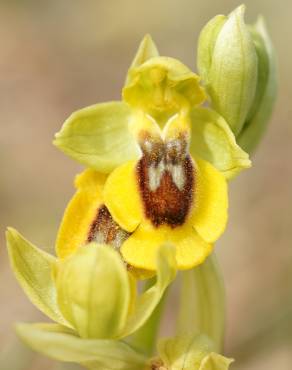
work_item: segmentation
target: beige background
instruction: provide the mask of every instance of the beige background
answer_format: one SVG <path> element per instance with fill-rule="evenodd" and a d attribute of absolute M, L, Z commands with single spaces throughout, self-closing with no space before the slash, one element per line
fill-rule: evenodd
<path fill-rule="evenodd" d="M 139 42 L 145 33 L 151 33 L 163 54 L 179 58 L 191 68 L 195 68 L 196 43 L 200 29 L 210 18 L 219 13 L 225 14 L 241 3 L 233 0 L 214 1 L 210 0 L 145 1 L 123 0 L 70 1 L 66 0 L 34 1 L 0 1 L 0 265 L 0 328 L 1 370 L 61 369 L 59 365 L 27 350 L 17 342 L 12 326 L 15 321 L 31 321 L 44 319 L 26 299 L 9 269 L 3 232 L 7 225 L 13 225 L 30 240 L 48 250 L 52 250 L 57 228 L 66 204 L 73 192 L 72 177 L 82 168 L 51 146 L 53 136 L 67 116 L 76 109 L 97 102 L 118 99 L 125 74 Z M 291 51 L 292 1 L 247 0 L 247 20 L 252 23 L 259 12 L 265 15 L 278 54 L 279 70 L 279 97 L 268 132 L 253 160 L 253 168 L 240 175 L 230 186 L 230 219 L 228 229 L 217 248 L 226 281 L 228 309 L 228 324 L 226 344 L 226 352 L 237 359 L 233 369 L 264 370 L 275 369 L 288 370 L 292 368 L 292 245 L 292 193 L 292 159 Z"/>

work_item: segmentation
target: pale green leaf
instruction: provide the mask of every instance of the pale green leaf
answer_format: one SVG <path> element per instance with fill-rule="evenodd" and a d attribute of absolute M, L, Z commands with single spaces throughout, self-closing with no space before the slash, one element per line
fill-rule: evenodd
<path fill-rule="evenodd" d="M 118 252 L 109 247 L 92 243 L 78 249 L 76 253 L 57 264 L 56 282 L 58 295 L 58 302 L 61 310 L 64 316 L 83 338 L 112 338 L 117 337 L 124 327 L 129 309 L 131 298 L 131 292 L 129 278 L 126 268 Z"/>
<path fill-rule="evenodd" d="M 175 277 L 176 273 L 175 251 L 173 247 L 169 245 L 163 245 L 159 250 L 158 254 L 157 271 L 157 279 L 155 284 L 143 293 L 137 297 L 133 311 L 128 318 L 128 321 L 126 326 L 122 333 L 123 336 L 127 336 L 131 334 L 140 328 L 149 318 L 159 303 L 166 289 Z"/>
<path fill-rule="evenodd" d="M 54 144 L 66 154 L 81 163 L 96 170 L 104 173 L 108 173 L 121 164 L 128 160 L 137 158 L 139 153 L 138 148 L 133 138 L 128 129 L 128 123 L 131 115 L 130 110 L 125 103 L 117 102 L 109 102 L 107 103 L 97 104 L 80 110 L 73 113 L 65 122 L 60 132 L 56 133 Z"/>
<path fill-rule="evenodd" d="M 17 332 L 21 339 L 34 350 L 54 359 L 59 361 L 81 363 L 92 369 L 123 370 L 142 370 L 145 363 L 145 358 L 130 347 L 124 343 L 116 340 L 104 340 L 82 339 L 71 333 L 63 327 L 57 325 L 47 324 L 17 324 Z"/>
<path fill-rule="evenodd" d="M 227 179 L 232 178 L 242 170 L 251 166 L 248 154 L 241 149 L 236 143 L 234 135 L 223 117 L 221 116 L 213 110 L 206 108 L 194 108 L 191 112 L 192 131 L 190 149 L 191 154 L 195 157 L 197 156 L 209 162 L 221 172 L 222 172 Z"/>
<path fill-rule="evenodd" d="M 61 324 L 66 324 L 66 321 L 63 317 L 58 307 L 56 291 L 52 275 L 52 269 L 56 259 L 52 256 L 34 246 L 13 228 L 9 228 L 6 233 L 7 243 L 11 266 L 14 273 L 19 283 L 26 294 L 33 304 L 41 311 L 53 320 Z"/>
<path fill-rule="evenodd" d="M 203 264 L 193 269 L 182 272 L 182 283 L 181 290 L 180 307 L 177 325 L 177 332 L 182 335 L 186 334 L 190 335 L 194 333 L 202 333 L 208 336 L 214 344 L 214 350 L 218 352 L 222 351 L 225 326 L 225 294 L 224 285 L 217 261 L 213 253 Z"/>

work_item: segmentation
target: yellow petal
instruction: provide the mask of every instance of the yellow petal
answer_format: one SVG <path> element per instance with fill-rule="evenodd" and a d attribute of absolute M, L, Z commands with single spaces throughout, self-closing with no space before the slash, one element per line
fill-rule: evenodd
<path fill-rule="evenodd" d="M 129 161 L 116 169 L 111 173 L 106 182 L 103 193 L 104 201 L 105 204 L 109 210 L 113 218 L 120 226 L 120 227 L 129 232 L 133 232 L 140 223 L 143 216 L 143 206 L 140 198 L 138 180 L 135 168 L 137 161 Z"/>
<path fill-rule="evenodd" d="M 121 248 L 121 251 L 124 258 L 128 263 L 136 267 L 151 270 L 156 270 L 156 257 L 158 249 L 163 243 L 169 243 L 175 246 L 176 254 L 176 262 L 179 269 L 188 269 L 203 262 L 210 253 L 212 249 L 212 246 L 204 241 L 195 231 L 190 224 L 188 224 L 172 229 L 167 226 L 161 226 L 157 228 L 153 227 L 150 223 L 145 222 L 125 241 Z"/>
<path fill-rule="evenodd" d="M 227 184 L 223 175 L 210 164 L 206 161 L 197 159 L 196 161 L 197 165 L 195 190 L 194 207 L 190 216 L 190 221 L 198 233 L 206 242 L 211 243 L 217 240 L 224 230 L 226 226 L 228 213 L 228 199 Z"/>
<path fill-rule="evenodd" d="M 58 257 L 63 258 L 71 254 L 81 245 L 86 243 L 90 226 L 95 217 L 96 217 L 97 211 L 102 202 L 102 188 L 107 177 L 91 169 L 88 169 L 76 177 L 75 185 L 78 189 L 66 208 L 58 234 L 56 244 L 56 252 Z"/>
<path fill-rule="evenodd" d="M 179 269 L 188 269 L 203 263 L 210 253 L 212 252 L 213 246 L 201 238 L 199 234 L 195 231 L 193 227 L 187 223 L 185 226 L 179 227 L 175 229 L 169 233 L 169 237 L 173 243 L 176 247 L 176 258 Z"/>

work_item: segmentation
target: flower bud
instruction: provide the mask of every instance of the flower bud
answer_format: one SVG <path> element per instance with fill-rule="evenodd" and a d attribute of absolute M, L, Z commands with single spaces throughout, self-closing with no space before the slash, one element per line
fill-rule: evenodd
<path fill-rule="evenodd" d="M 271 115 L 276 98 L 277 84 L 276 64 L 274 50 L 273 46 L 267 31 L 263 17 L 259 17 L 255 25 L 249 27 L 255 45 L 258 61 L 258 69 L 256 95 L 250 111 L 239 136 L 238 137 L 238 143 L 242 148 L 248 152 L 253 151 L 264 133 L 269 119 Z"/>
<path fill-rule="evenodd" d="M 187 370 L 228 370 L 230 365 L 234 361 L 214 352 L 214 346 L 211 340 L 205 335 L 185 335 L 181 335 L 171 338 L 161 339 L 158 344 L 158 348 L 159 360 L 155 359 L 154 365 L 152 369 L 164 368 L 174 370 L 182 369 Z M 155 362 L 161 367 L 155 366 Z"/>
<path fill-rule="evenodd" d="M 241 6 L 236 9 L 228 16 L 218 16 L 212 19 L 203 29 L 200 35 L 198 50 L 198 65 L 199 71 L 204 81 L 214 109 L 223 116 L 236 136 L 240 133 L 251 108 L 256 93 L 257 79 L 257 58 L 256 49 L 250 32 L 244 21 L 244 6 Z"/>
<path fill-rule="evenodd" d="M 55 274 L 58 304 L 63 315 L 82 338 L 115 338 L 121 331 L 125 325 L 131 301 L 131 292 L 129 279 L 127 271 L 118 253 L 107 246 L 99 245 L 93 243 L 79 248 L 75 254 L 63 260 L 57 262 Z"/>

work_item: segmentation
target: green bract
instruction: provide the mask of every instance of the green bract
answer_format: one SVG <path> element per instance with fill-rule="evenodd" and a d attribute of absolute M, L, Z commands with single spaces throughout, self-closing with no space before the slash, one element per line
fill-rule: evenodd
<path fill-rule="evenodd" d="M 89 369 L 95 370 L 140 370 L 144 368 L 146 362 L 146 358 L 137 352 L 127 344 L 120 341 L 108 340 L 97 340 L 81 339 L 72 332 L 64 327 L 54 324 L 18 324 L 16 328 L 18 334 L 23 341 L 33 349 L 41 353 L 59 361 L 80 363 Z"/>
<path fill-rule="evenodd" d="M 131 65 L 128 73 L 123 91 L 123 102 L 115 102 L 103 103 L 82 109 L 72 114 L 65 122 L 60 132 L 56 134 L 54 144 L 66 154 L 83 164 L 100 172 L 109 173 L 122 163 L 139 157 L 140 153 L 131 128 L 133 124 L 139 127 L 139 122 L 147 115 L 162 128 L 171 117 L 176 114 L 184 115 L 191 123 L 193 133 L 192 137 L 191 154 L 202 158 L 210 162 L 228 178 L 232 177 L 243 169 L 251 166 L 248 156 L 236 143 L 234 135 L 222 117 L 217 113 L 211 110 L 206 110 L 196 107 L 205 100 L 205 91 L 199 84 L 200 78 L 178 60 L 159 56 L 157 49 L 150 36 L 146 36 L 143 40 Z"/>
<path fill-rule="evenodd" d="M 114 340 L 128 336 L 141 327 L 151 315 L 161 298 L 165 290 L 174 278 L 176 272 L 174 252 L 172 247 L 165 245 L 160 248 L 157 259 L 157 276 L 156 283 L 140 295 L 136 294 L 136 281 L 128 272 L 119 254 L 110 247 L 93 243 L 79 248 L 75 254 L 63 260 L 59 260 L 45 253 L 28 242 L 16 230 L 8 229 L 7 237 L 10 260 L 17 279 L 30 299 L 39 309 L 61 325 L 46 326 L 22 325 L 19 330 L 22 338 L 34 348 L 51 357 L 66 361 L 78 362 L 73 355 L 75 347 L 80 346 L 81 352 L 94 359 L 93 347 L 98 351 L 99 345 L 103 349 L 106 343 L 113 346 L 131 351 L 126 345 Z M 125 367 L 112 367 L 116 369 L 129 369 Z M 126 362 L 130 359 L 125 357 Z"/>
<path fill-rule="evenodd" d="M 217 15 L 201 31 L 198 48 L 198 67 L 204 83 L 211 100 L 212 107 L 223 116 L 235 135 L 243 149 L 249 152 L 255 147 L 263 133 L 275 100 L 276 86 L 275 61 L 272 45 L 262 18 L 260 18 L 254 26 L 247 26 L 244 21 L 244 6 L 240 6 L 228 16 Z"/>

